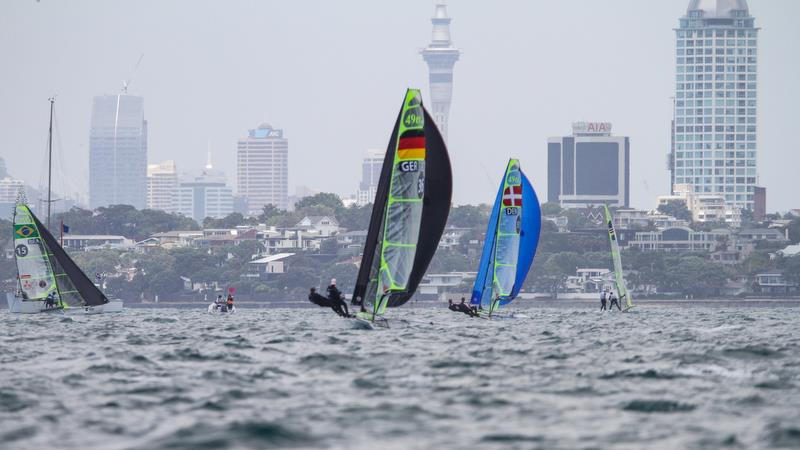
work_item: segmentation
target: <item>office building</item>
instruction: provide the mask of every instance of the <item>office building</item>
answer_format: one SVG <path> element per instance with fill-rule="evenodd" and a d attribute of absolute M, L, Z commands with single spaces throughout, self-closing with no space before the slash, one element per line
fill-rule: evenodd
<path fill-rule="evenodd" d="M 206 217 L 218 219 L 226 217 L 234 211 L 234 205 L 233 190 L 227 186 L 225 174 L 212 168 L 209 154 L 209 161 L 200 176 L 187 180 L 180 181 L 177 191 L 177 212 L 193 219 L 201 225 Z"/>
<path fill-rule="evenodd" d="M 443 3 L 436 3 L 434 16 L 431 20 L 433 27 L 432 40 L 428 47 L 421 51 L 422 56 L 429 68 L 430 94 L 431 103 L 429 110 L 445 141 L 447 142 L 449 113 L 452 99 L 453 79 L 453 66 L 459 59 L 460 51 L 454 47 L 451 40 L 449 27 L 451 20 L 447 14 L 447 6 Z"/>
<path fill-rule="evenodd" d="M 628 207 L 630 203 L 629 197 L 630 147 L 628 137 L 611 136 L 611 124 L 603 122 L 573 122 L 573 132 L 571 136 L 548 138 L 548 202 L 558 203 L 564 208 L 585 208 L 604 204 L 617 207 Z"/>
<path fill-rule="evenodd" d="M 758 32 L 745 0 L 691 0 L 676 30 L 676 85 L 674 111 L 674 148 L 670 156 L 673 185 L 691 184 L 694 193 L 722 195 L 728 207 L 754 209 L 757 174 L 757 40 Z"/>
<path fill-rule="evenodd" d="M 246 203 L 249 215 L 256 216 L 261 213 L 264 205 L 271 204 L 283 210 L 287 209 L 288 199 L 288 140 L 283 135 L 283 130 L 275 129 L 270 124 L 262 123 L 256 129 L 250 130 L 247 137 L 239 139 L 237 147 L 237 193 Z"/>
<path fill-rule="evenodd" d="M 119 204 L 131 205 L 139 209 L 145 208 L 147 198 L 147 123 L 144 119 L 143 98 L 126 94 L 98 96 L 94 98 L 91 121 L 89 149 L 89 199 L 91 208 Z"/>
<path fill-rule="evenodd" d="M 386 153 L 382 150 L 372 149 L 367 151 L 366 155 L 362 161 L 362 174 L 360 183 L 356 195 L 356 204 L 360 207 L 374 202 L 375 197 L 383 163 Z"/>
<path fill-rule="evenodd" d="M 176 206 L 175 201 L 179 182 L 175 162 L 171 160 L 156 164 L 148 164 L 147 171 L 147 209 L 160 210 L 168 212 L 176 212 Z"/>

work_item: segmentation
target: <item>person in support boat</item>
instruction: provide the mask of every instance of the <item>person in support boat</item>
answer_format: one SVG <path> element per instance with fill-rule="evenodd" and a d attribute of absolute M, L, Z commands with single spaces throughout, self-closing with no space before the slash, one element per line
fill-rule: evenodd
<path fill-rule="evenodd" d="M 234 300 L 232 294 L 229 294 L 226 301 L 226 305 L 229 312 L 230 311 L 233 309 L 234 304 Z"/>
<path fill-rule="evenodd" d="M 341 293 L 336 285 L 336 280 L 334 277 L 327 288 L 327 295 L 329 300 L 331 300 L 332 304 L 331 308 L 341 317 L 351 317 L 346 303 L 342 297 Z"/>
<path fill-rule="evenodd" d="M 610 310 L 612 310 L 614 305 L 616 305 L 619 311 L 620 310 L 621 312 L 621 308 L 618 300 L 613 291 L 611 291 L 609 295 L 610 300 L 609 309 Z"/>
<path fill-rule="evenodd" d="M 604 290 L 603 290 L 600 297 L 601 307 L 601 311 L 602 311 L 606 310 L 607 300 L 607 292 Z"/>

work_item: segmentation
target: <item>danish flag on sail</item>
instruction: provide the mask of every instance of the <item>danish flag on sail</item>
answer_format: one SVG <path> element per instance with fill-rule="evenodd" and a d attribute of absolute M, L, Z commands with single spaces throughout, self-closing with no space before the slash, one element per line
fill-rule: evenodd
<path fill-rule="evenodd" d="M 503 195 L 503 206 L 522 206 L 522 186 L 510 186 L 505 189 Z"/>

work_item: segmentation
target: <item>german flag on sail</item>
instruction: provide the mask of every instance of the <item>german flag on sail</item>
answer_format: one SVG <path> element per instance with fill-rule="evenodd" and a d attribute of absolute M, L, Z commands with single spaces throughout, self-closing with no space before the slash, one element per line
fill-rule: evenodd
<path fill-rule="evenodd" d="M 398 152 L 397 154 L 399 159 L 424 159 L 426 155 L 425 140 L 424 134 L 421 136 L 406 136 L 400 137 L 398 145 Z"/>

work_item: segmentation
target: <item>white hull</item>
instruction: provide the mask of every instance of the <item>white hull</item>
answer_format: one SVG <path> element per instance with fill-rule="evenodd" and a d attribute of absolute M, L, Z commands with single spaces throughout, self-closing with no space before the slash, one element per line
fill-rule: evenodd
<path fill-rule="evenodd" d="M 67 309 L 57 308 L 44 308 L 44 301 L 24 301 L 11 293 L 7 293 L 6 298 L 8 305 L 9 313 L 34 314 L 43 313 L 60 312 L 70 314 L 96 314 L 122 312 L 123 308 L 123 304 L 122 300 L 114 299 L 103 305 L 80 307 L 75 307 Z"/>
<path fill-rule="evenodd" d="M 237 307 L 233 306 L 231 308 L 224 311 L 220 309 L 217 309 L 217 305 L 213 303 L 208 306 L 207 311 L 210 314 L 231 314 L 236 312 L 236 308 Z"/>

